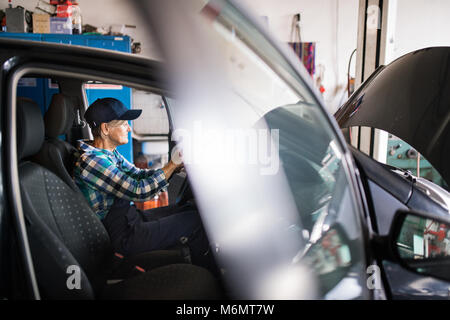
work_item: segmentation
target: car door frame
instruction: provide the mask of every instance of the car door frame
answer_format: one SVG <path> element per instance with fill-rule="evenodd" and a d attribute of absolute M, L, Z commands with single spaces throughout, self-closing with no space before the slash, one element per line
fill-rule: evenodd
<path fill-rule="evenodd" d="M 22 206 L 18 169 L 17 148 L 16 115 L 17 85 L 20 78 L 28 74 L 38 74 L 44 76 L 56 76 L 85 79 L 92 79 L 122 84 L 163 95 L 164 91 L 164 81 L 158 82 L 156 73 L 152 78 L 145 67 L 152 68 L 147 61 L 109 53 L 105 50 L 80 48 L 75 50 L 68 46 L 37 44 L 31 41 L 13 40 L 4 41 L 14 46 L 18 44 L 17 48 L 1 53 L 0 58 L 2 77 L 1 81 L 2 101 L 2 114 L 3 124 L 1 131 L 3 137 L 1 148 L 4 154 L 2 166 L 2 172 L 4 204 L 1 223 L 1 230 L 12 230 L 8 238 L 8 242 L 14 237 L 17 244 L 18 258 L 23 268 L 22 278 L 24 282 L 26 298 L 39 300 L 40 296 L 26 229 L 26 220 Z M 11 277 L 12 270 L 6 266 L 2 266 L 2 273 Z M 108 57 L 114 57 L 119 59 L 119 66 L 111 64 Z M 1 256 L 2 262 L 11 257 L 2 251 Z M 37 52 L 29 52 L 29 46 L 38 47 Z M 72 64 L 67 66 L 67 59 L 72 60 Z M 9 286 L 18 285 L 10 282 Z M 160 66 L 154 66 L 157 71 Z M 5 292 L 12 290 L 8 288 Z M 135 72 L 140 68 L 140 72 Z"/>

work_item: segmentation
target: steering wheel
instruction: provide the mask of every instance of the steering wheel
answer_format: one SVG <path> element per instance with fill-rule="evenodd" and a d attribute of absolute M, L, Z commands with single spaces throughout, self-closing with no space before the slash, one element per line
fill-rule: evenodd
<path fill-rule="evenodd" d="M 186 203 L 194 198 L 189 181 L 188 175 L 184 169 L 180 171 L 172 174 L 172 175 L 168 181 L 169 183 L 168 192 L 169 190 L 169 204 L 175 204 L 182 205 Z"/>

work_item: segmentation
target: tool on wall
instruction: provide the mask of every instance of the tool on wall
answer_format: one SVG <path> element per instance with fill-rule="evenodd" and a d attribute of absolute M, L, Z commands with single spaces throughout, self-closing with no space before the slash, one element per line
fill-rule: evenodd
<path fill-rule="evenodd" d="M 300 24 L 301 18 L 300 14 L 295 14 L 293 17 L 291 25 L 291 41 L 301 43 L 301 35 Z M 295 37 L 294 35 L 295 33 Z"/>

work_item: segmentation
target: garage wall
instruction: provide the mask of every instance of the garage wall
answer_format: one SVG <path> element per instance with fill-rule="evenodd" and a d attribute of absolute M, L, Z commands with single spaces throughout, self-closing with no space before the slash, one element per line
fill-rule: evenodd
<path fill-rule="evenodd" d="M 115 30 L 120 30 L 120 25 L 135 25 L 136 29 L 130 28 L 126 28 L 124 32 L 137 42 L 141 42 L 142 50 L 141 54 L 153 58 L 159 59 L 160 55 L 156 47 L 151 41 L 147 41 L 148 36 L 145 28 L 145 24 L 139 18 L 135 16 L 134 12 L 130 6 L 130 1 L 124 0 L 78 0 L 78 2 L 82 12 L 83 24 L 89 24 L 98 27 L 110 28 L 108 27 L 113 25 Z M 35 7 L 38 3 L 38 0 L 12 0 L 13 6 L 21 6 L 31 11 L 35 11 Z M 0 8 L 8 8 L 8 0 L 0 0 Z"/>
<path fill-rule="evenodd" d="M 323 84 L 325 88 L 324 99 L 330 111 L 334 112 L 346 98 L 345 91 L 346 86 L 348 61 L 352 52 L 356 47 L 357 37 L 358 0 L 239 0 L 258 15 L 267 17 L 268 26 L 281 41 L 286 42 L 290 40 L 292 16 L 297 13 L 301 13 L 301 35 L 303 41 L 316 42 L 316 71 L 320 70 L 320 66 L 324 66 Z M 421 48 L 438 45 L 450 45 L 450 33 L 446 32 L 450 26 L 448 15 L 450 11 L 450 0 L 397 0 L 397 13 L 392 60 L 408 52 Z M 134 14 L 127 0 L 78 0 L 83 13 L 83 23 L 98 26 L 120 25 L 125 24 L 136 25 L 137 29 L 126 29 L 126 33 L 142 44 L 142 55 L 154 58 L 161 57 L 152 41 L 146 41 L 148 35 L 144 25 Z M 13 0 L 13 6 L 20 5 L 32 11 L 38 1 L 22 0 Z M 8 0 L 0 0 L 0 8 L 7 8 Z M 354 75 L 354 58 L 352 62 L 351 75 Z"/>
<path fill-rule="evenodd" d="M 267 16 L 270 28 L 282 41 L 286 42 L 290 40 L 291 21 L 293 14 L 301 13 L 302 17 L 301 26 L 303 41 L 317 41 L 316 54 L 316 67 L 320 64 L 325 66 L 324 86 L 326 90 L 324 94 L 325 101 L 330 111 L 335 111 L 343 101 L 342 91 L 346 84 L 348 61 L 352 51 L 356 46 L 357 36 L 358 0 L 262 0 L 241 0 L 258 15 Z M 393 52 L 389 55 L 391 59 L 387 63 L 411 51 L 432 46 L 450 46 L 450 21 L 449 17 L 450 7 L 450 0 L 397 0 L 397 5 L 393 43 Z M 354 76 L 354 56 L 350 74 Z"/>
<path fill-rule="evenodd" d="M 125 33 L 141 44 L 142 49 L 141 54 L 150 58 L 159 59 L 161 56 L 154 42 L 147 40 L 151 35 L 146 28 L 146 24 L 135 13 L 131 6 L 131 1 L 127 0 L 78 0 L 78 1 L 83 13 L 84 24 L 90 24 L 96 26 L 123 25 L 135 25 L 136 29 L 130 28 L 126 28 Z M 107 14 L 99 14 L 99 13 L 107 12 Z"/>
<path fill-rule="evenodd" d="M 346 84 L 347 64 L 352 50 L 356 48 L 357 24 L 358 0 L 318 0 L 314 1 L 306 0 L 240 0 L 259 16 L 268 16 L 269 27 L 281 41 L 286 42 L 290 40 L 291 22 L 294 14 L 301 13 L 301 24 L 302 40 L 316 42 L 316 70 L 320 69 L 319 65 L 324 66 L 323 84 L 326 90 L 324 96 L 331 110 L 336 109 L 342 99 Z M 142 44 L 142 55 L 154 58 L 160 57 L 155 45 L 150 41 L 145 40 L 147 36 L 144 24 L 135 16 L 133 11 L 130 7 L 130 2 L 125 0 L 78 0 L 82 13 L 84 24 L 89 24 L 100 27 L 104 26 L 128 24 L 137 26 L 137 29 L 126 29 L 126 33 Z M 13 6 L 21 5 L 32 12 L 39 1 L 22 0 L 13 0 Z M 0 7 L 5 9 L 8 5 L 8 0 L 0 0 Z"/>
<path fill-rule="evenodd" d="M 325 68 L 322 83 L 325 89 L 323 96 L 329 110 L 333 113 L 347 97 L 346 92 L 348 63 L 351 53 L 357 46 L 358 0 L 317 0 L 313 1 L 307 0 L 244 0 L 243 2 L 258 15 L 268 17 L 269 27 L 281 41 L 286 42 L 291 41 L 291 27 L 292 17 L 298 13 L 302 14 L 300 24 L 302 41 L 309 42 L 316 42 L 316 78 L 321 67 Z M 354 56 L 352 63 L 353 67 L 356 60 Z M 355 75 L 353 70 L 350 75 Z"/>
<path fill-rule="evenodd" d="M 446 0 L 397 0 L 397 8 L 394 43 L 394 46 L 392 55 L 393 59 L 397 58 L 407 53 L 415 50 L 432 46 L 450 46 L 450 34 L 448 31 L 450 28 L 450 21 L 449 17 L 450 9 L 450 1 Z"/>

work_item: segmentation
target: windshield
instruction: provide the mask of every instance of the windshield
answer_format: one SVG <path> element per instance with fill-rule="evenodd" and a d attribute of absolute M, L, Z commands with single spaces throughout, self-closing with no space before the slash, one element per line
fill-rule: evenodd
<path fill-rule="evenodd" d="M 322 120 L 316 106 L 300 102 L 296 104 L 278 107 L 265 115 L 263 119 L 271 129 L 279 129 L 279 156 L 293 196 L 302 227 L 301 234 L 306 241 L 305 249 L 300 252 L 294 260 L 298 261 L 304 258 L 315 271 L 319 279 L 319 286 L 322 294 L 326 297 L 330 290 L 346 277 L 346 273 L 352 268 L 361 268 L 362 256 L 362 242 L 358 222 L 352 202 L 347 179 L 343 166 L 342 153 L 337 146 L 335 139 L 324 129 Z M 338 236 L 329 236 L 334 234 Z"/>

